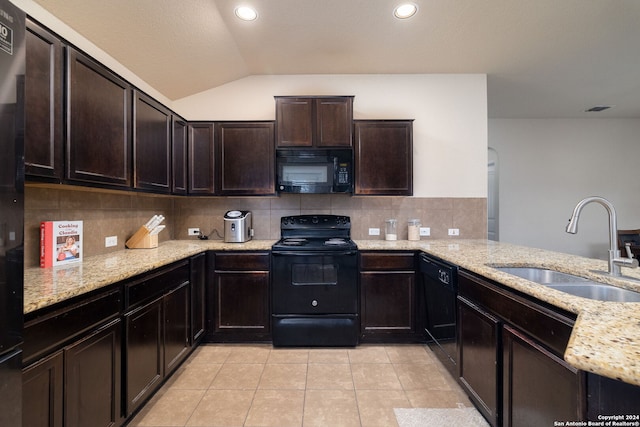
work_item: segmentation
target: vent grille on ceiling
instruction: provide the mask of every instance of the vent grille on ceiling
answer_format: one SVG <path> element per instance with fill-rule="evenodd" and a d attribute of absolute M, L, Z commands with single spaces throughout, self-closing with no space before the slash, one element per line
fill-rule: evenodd
<path fill-rule="evenodd" d="M 606 105 L 598 105 L 585 110 L 585 112 L 600 112 L 611 108 L 614 106 Z"/>

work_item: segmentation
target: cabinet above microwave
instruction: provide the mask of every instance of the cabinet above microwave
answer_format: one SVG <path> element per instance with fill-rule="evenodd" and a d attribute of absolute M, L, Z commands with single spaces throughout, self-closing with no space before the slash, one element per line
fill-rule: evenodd
<path fill-rule="evenodd" d="M 277 148 L 299 147 L 304 148 L 348 148 L 352 147 L 353 125 L 353 96 L 310 96 L 306 97 L 288 96 L 276 96 L 276 119 L 277 125 L 276 134 Z"/>

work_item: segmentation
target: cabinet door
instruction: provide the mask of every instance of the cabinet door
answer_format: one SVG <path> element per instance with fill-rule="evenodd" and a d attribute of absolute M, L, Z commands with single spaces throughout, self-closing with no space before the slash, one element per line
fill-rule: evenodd
<path fill-rule="evenodd" d="M 354 149 L 355 167 L 355 195 L 403 195 L 407 196 L 413 194 L 413 164 L 412 121 L 392 121 L 359 120 L 355 122 L 355 145 Z"/>
<path fill-rule="evenodd" d="M 164 374 L 163 369 L 163 344 L 162 297 L 124 315 L 126 332 L 125 345 L 126 377 L 126 406 L 125 411 L 128 416 L 155 391 L 161 382 Z"/>
<path fill-rule="evenodd" d="M 270 195 L 275 194 L 274 137 L 274 122 L 217 122 L 215 126 L 215 138 L 217 142 L 218 155 L 216 156 L 219 164 L 217 168 L 219 176 L 217 180 L 218 187 L 217 194 L 224 195 Z"/>
<path fill-rule="evenodd" d="M 191 274 L 190 278 L 191 286 L 191 343 L 194 347 L 202 338 L 206 331 L 205 297 L 206 281 L 206 257 L 204 253 L 191 257 Z"/>
<path fill-rule="evenodd" d="M 23 420 L 22 425 L 32 427 L 63 427 L 63 354 L 61 350 L 27 367 L 23 372 Z"/>
<path fill-rule="evenodd" d="M 66 427 L 105 426 L 117 426 L 122 423 L 121 404 L 121 321 L 118 319 L 95 332 L 64 349 L 64 372 L 65 394 L 64 405 L 65 423 Z"/>
<path fill-rule="evenodd" d="M 493 427 L 500 425 L 499 412 L 499 368 L 499 353 L 500 323 L 497 319 L 461 297 L 458 297 L 459 353 L 458 361 L 459 365 L 460 383 L 479 410 Z"/>
<path fill-rule="evenodd" d="M 276 135 L 277 147 L 281 148 L 292 147 L 318 147 L 322 148 L 337 147 L 345 148 L 352 146 L 353 102 L 353 97 L 349 96 L 342 97 L 276 97 L 276 114 L 277 130 Z"/>
<path fill-rule="evenodd" d="M 189 175 L 188 190 L 189 194 L 196 194 L 209 195 L 214 194 L 215 190 L 214 185 L 215 167 L 214 160 L 214 123 L 191 123 L 189 126 L 189 147 L 188 151 L 189 163 L 188 173 Z"/>
<path fill-rule="evenodd" d="M 66 178 L 70 180 L 127 187 L 131 187 L 131 146 L 130 123 L 131 89 L 127 82 L 117 76 L 90 58 L 73 49 L 68 48 L 67 141 Z"/>
<path fill-rule="evenodd" d="M 360 276 L 361 280 L 361 330 L 363 334 L 380 333 L 415 333 L 415 274 L 411 272 L 362 272 Z"/>
<path fill-rule="evenodd" d="M 502 330 L 503 342 L 503 426 L 531 426 L 554 425 L 554 421 L 563 420 L 585 420 L 585 393 L 583 387 L 584 374 L 544 348 L 529 337 L 513 328 L 505 325 Z"/>
<path fill-rule="evenodd" d="M 215 314 L 216 312 L 215 333 L 265 333 L 270 331 L 270 325 L 269 293 L 268 293 L 269 273 L 265 271 L 240 272 L 232 271 L 216 271 L 215 284 L 216 305 Z"/>
<path fill-rule="evenodd" d="M 173 115 L 172 120 L 173 125 L 172 136 L 172 192 L 175 194 L 187 194 L 187 155 L 188 127 L 186 121 Z"/>
<path fill-rule="evenodd" d="M 134 175 L 134 188 L 149 190 L 157 192 L 167 193 L 171 192 L 171 113 L 164 106 L 142 93 L 134 91 L 134 125 L 133 129 Z"/>
<path fill-rule="evenodd" d="M 277 147 L 309 147 L 313 146 L 313 100 L 309 98 L 299 98 L 276 97 Z"/>
<path fill-rule="evenodd" d="M 32 176 L 53 178 L 57 181 L 62 179 L 63 175 L 63 47 L 60 39 L 27 19 L 26 45 L 25 106 L 25 174 Z"/>
<path fill-rule="evenodd" d="M 163 299 L 164 309 L 164 368 L 165 376 L 169 375 L 186 357 L 190 348 L 190 305 L 189 282 L 185 282 L 165 295 Z"/>
<path fill-rule="evenodd" d="M 336 97 L 334 98 L 319 98 L 315 100 L 316 130 L 316 138 L 315 145 L 319 147 L 352 147 L 353 113 L 353 97 Z"/>

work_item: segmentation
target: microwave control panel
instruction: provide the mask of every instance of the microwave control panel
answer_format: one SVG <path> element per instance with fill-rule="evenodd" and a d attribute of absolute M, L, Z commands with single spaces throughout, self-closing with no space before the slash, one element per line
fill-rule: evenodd
<path fill-rule="evenodd" d="M 350 170 L 349 163 L 339 163 L 338 166 L 336 173 L 337 179 L 337 184 L 342 185 L 348 185 L 351 183 Z"/>

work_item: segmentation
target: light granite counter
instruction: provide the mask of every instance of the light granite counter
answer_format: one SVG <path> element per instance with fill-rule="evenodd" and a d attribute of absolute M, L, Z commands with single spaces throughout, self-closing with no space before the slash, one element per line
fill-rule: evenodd
<path fill-rule="evenodd" d="M 135 276 L 208 250 L 225 251 L 239 250 L 244 251 L 270 250 L 275 240 L 254 240 L 244 243 L 227 243 L 217 240 L 193 240 L 165 241 L 152 249 L 127 249 L 100 256 L 87 257 L 82 262 L 63 267 L 41 268 L 37 267 L 25 269 L 24 285 L 24 314 L 29 313 L 68 299 Z"/>
<path fill-rule="evenodd" d="M 622 268 L 622 274 L 633 279 L 614 278 L 598 273 L 607 271 L 607 262 L 550 251 L 484 240 L 449 240 L 412 242 L 406 241 L 389 242 L 377 240 L 373 241 L 357 241 L 359 250 L 421 250 L 457 265 L 578 315 L 564 358 L 569 364 L 580 369 L 640 386 L 640 303 L 603 302 L 574 296 L 502 272 L 490 266 L 531 266 L 547 268 L 582 276 L 601 282 L 640 292 L 640 269 Z"/>
<path fill-rule="evenodd" d="M 558 307 L 578 315 L 564 358 L 567 362 L 580 369 L 640 386 L 640 303 L 625 303 L 603 302 L 573 296 L 496 270 L 493 266 L 535 266 L 553 269 L 590 278 L 640 292 L 640 269 L 623 268 L 623 274 L 634 277 L 638 282 L 599 274 L 593 271 L 606 271 L 607 261 L 586 258 L 555 252 L 484 240 L 467 240 L 450 239 L 414 241 L 356 240 L 359 250 L 421 250 Z M 149 271 L 207 250 L 226 251 L 236 250 L 243 251 L 269 250 L 275 241 L 269 240 L 254 240 L 244 243 L 226 243 L 219 241 L 180 240 L 161 243 L 156 249 L 122 250 L 105 255 L 85 258 L 82 263 L 61 268 L 31 268 L 25 270 L 24 313 L 30 313 L 56 303 Z"/>

